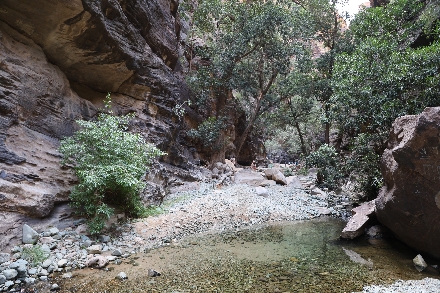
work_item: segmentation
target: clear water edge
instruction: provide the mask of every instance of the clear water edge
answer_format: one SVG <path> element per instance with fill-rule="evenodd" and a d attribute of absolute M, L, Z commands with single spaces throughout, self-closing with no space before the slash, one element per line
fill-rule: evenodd
<path fill-rule="evenodd" d="M 109 265 L 106 270 L 86 269 L 74 272 L 74 278 L 67 280 L 60 279 L 61 292 L 107 292 L 168 292 L 172 293 L 195 292 L 352 292 L 362 291 L 365 285 L 391 283 L 399 279 L 420 279 L 426 277 L 439 278 L 437 271 L 433 268 L 421 273 L 416 271 L 411 262 L 416 253 L 396 240 L 367 240 L 363 238 L 353 241 L 339 241 L 339 234 L 346 222 L 330 218 L 320 218 L 309 221 L 285 222 L 220 233 L 195 235 L 180 242 L 132 256 L 119 265 Z M 147 277 L 148 269 L 154 269 L 162 274 L 158 277 Z M 115 276 L 122 271 L 127 274 L 128 280 L 122 281 L 116 280 Z"/>

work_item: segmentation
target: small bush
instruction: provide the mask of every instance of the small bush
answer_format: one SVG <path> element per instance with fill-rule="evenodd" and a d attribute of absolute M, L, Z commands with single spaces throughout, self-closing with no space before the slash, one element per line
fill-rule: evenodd
<path fill-rule="evenodd" d="M 216 117 L 210 117 L 200 124 L 196 129 L 192 129 L 188 131 L 188 135 L 192 138 L 199 139 L 203 146 L 212 150 L 216 150 L 220 149 L 223 145 L 219 140 L 221 130 L 225 127 L 225 117 L 214 118 Z"/>
<path fill-rule="evenodd" d="M 61 141 L 60 151 L 64 157 L 62 164 L 72 165 L 79 182 L 73 189 L 70 196 L 72 206 L 78 213 L 87 217 L 89 229 L 92 234 L 97 234 L 103 229 L 105 222 L 114 212 L 108 205 L 113 204 L 121 207 L 127 216 L 135 217 L 143 215 L 145 209 L 140 198 L 140 193 L 145 185 L 141 178 L 145 173 L 154 158 L 164 154 L 154 146 L 147 143 L 140 135 L 128 132 L 128 124 L 133 115 L 115 116 L 111 110 L 111 103 L 110 94 L 108 94 L 105 101 L 105 111 L 98 116 L 96 121 L 76 120 L 81 128 L 72 137 L 66 138 Z"/>
<path fill-rule="evenodd" d="M 24 247 L 22 252 L 22 256 L 21 257 L 26 260 L 34 266 L 38 266 L 39 265 L 43 262 L 49 257 L 49 253 L 43 250 L 41 246 L 39 245 L 34 245 L 31 247 Z"/>
<path fill-rule="evenodd" d="M 355 190 L 361 193 L 368 198 L 374 198 L 383 184 L 383 178 L 380 169 L 380 156 L 374 152 L 373 146 L 375 139 L 372 135 L 363 133 L 357 136 L 354 140 L 351 146 L 351 154 L 346 163 L 347 174 L 349 172 L 355 183 Z"/>
<path fill-rule="evenodd" d="M 334 189 L 338 187 L 342 178 L 343 178 L 343 174 L 341 170 L 341 166 L 339 158 L 335 148 L 324 143 L 317 151 L 311 153 L 310 155 L 306 157 L 306 168 L 314 167 L 318 169 L 317 176 L 317 184 L 321 186 L 331 188 L 329 189 Z"/>

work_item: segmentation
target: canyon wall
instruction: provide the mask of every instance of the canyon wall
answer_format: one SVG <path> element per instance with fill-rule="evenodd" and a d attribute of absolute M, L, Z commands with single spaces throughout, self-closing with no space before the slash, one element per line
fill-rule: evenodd
<path fill-rule="evenodd" d="M 61 157 L 57 150 L 61 138 L 71 135 L 77 128 L 76 119 L 94 119 L 107 93 L 111 92 L 114 110 L 118 114 L 135 113 L 136 117 L 132 124 L 132 130 L 141 133 L 148 140 L 169 154 L 163 158 L 164 163 L 188 171 L 198 155 L 187 142 L 185 128 L 200 119 L 189 110 L 183 122 L 172 112 L 175 105 L 189 99 L 188 90 L 180 72 L 179 53 L 179 36 L 181 24 L 177 15 L 177 2 L 173 0 L 51 0 L 2 0 L 0 4 L 0 220 L 0 249 L 18 234 L 25 217 L 44 217 L 49 215 L 56 203 L 67 201 L 71 186 L 77 181 L 70 170 L 61 168 L 59 162 Z"/>

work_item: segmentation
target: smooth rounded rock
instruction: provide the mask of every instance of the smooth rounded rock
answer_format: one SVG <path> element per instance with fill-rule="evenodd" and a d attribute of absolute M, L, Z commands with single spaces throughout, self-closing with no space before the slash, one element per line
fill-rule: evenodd
<path fill-rule="evenodd" d="M 128 279 L 128 278 L 125 272 L 120 272 L 116 277 L 117 279 L 122 280 Z"/>
<path fill-rule="evenodd" d="M 102 246 L 98 244 L 99 245 L 92 245 L 86 248 L 88 254 L 100 254 L 102 251 Z"/>
<path fill-rule="evenodd" d="M 18 274 L 17 270 L 13 269 L 6 269 L 8 270 L 4 270 L 2 273 L 8 281 L 9 280 L 14 279 Z"/>
<path fill-rule="evenodd" d="M 62 268 L 66 266 L 68 262 L 68 260 L 66 259 L 62 259 L 58 261 L 57 264 L 59 268 Z"/>

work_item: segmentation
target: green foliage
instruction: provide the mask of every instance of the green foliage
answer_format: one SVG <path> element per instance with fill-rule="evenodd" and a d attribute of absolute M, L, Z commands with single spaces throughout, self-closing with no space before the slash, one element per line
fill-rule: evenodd
<path fill-rule="evenodd" d="M 326 187 L 333 189 L 339 187 L 343 174 L 339 156 L 335 148 L 324 143 L 319 149 L 311 153 L 306 158 L 306 167 L 314 167 L 318 169 L 317 176 L 317 184 L 321 186 Z"/>
<path fill-rule="evenodd" d="M 396 0 L 386 6 L 365 10 L 358 15 L 351 25 L 354 47 L 353 51 L 342 54 L 337 58 L 333 75 L 332 117 L 346 133 L 357 134 L 363 132 L 378 135 L 380 147 L 384 148 L 389 129 L 393 121 L 399 116 L 419 113 L 426 107 L 440 104 L 440 44 L 437 37 L 431 37 L 427 46 L 417 47 L 412 45 L 416 36 L 420 34 L 426 26 L 431 27 L 435 24 L 430 17 L 428 21 L 423 16 L 427 9 L 421 1 L 411 0 Z M 425 34 L 432 34 L 425 29 Z"/>
<path fill-rule="evenodd" d="M 221 148 L 223 146 L 223 142 L 219 142 L 218 140 L 220 136 L 220 132 L 224 127 L 226 118 L 222 117 L 217 118 L 213 117 L 209 117 L 209 118 L 200 124 L 196 129 L 192 129 L 188 131 L 188 135 L 193 138 L 200 140 L 200 141 L 204 147 L 214 150 Z"/>
<path fill-rule="evenodd" d="M 383 184 L 383 180 L 382 175 L 379 169 L 380 160 L 380 156 L 374 151 L 373 147 L 375 139 L 372 135 L 363 133 L 355 138 L 351 146 L 351 153 L 346 161 L 345 168 L 352 178 L 355 183 L 355 190 L 361 193 L 368 198 L 374 198 Z"/>
<path fill-rule="evenodd" d="M 33 245 L 32 247 L 28 247 L 28 246 L 23 247 L 22 255 L 21 257 L 29 262 L 33 266 L 37 266 L 39 265 L 47 259 L 50 255 L 50 253 L 43 250 L 41 246 L 42 245 Z"/>
<path fill-rule="evenodd" d="M 280 91 L 281 87 L 277 86 L 277 82 L 294 70 L 301 68 L 302 57 L 308 53 L 307 42 L 311 35 L 305 11 L 299 6 L 290 1 L 247 1 L 233 0 L 229 1 L 205 0 L 200 2 L 198 7 L 194 14 L 194 34 L 203 41 L 204 46 L 197 47 L 195 51 L 197 55 L 207 61 L 206 65 L 189 74 L 187 81 L 197 98 L 195 104 L 211 105 L 210 99 L 223 100 L 230 104 L 238 105 L 246 114 L 246 127 L 236 146 L 239 152 L 246 138 L 261 115 L 277 105 L 282 97 Z"/>
<path fill-rule="evenodd" d="M 128 132 L 128 124 L 133 115 L 115 116 L 111 110 L 110 93 L 104 102 L 107 113 L 100 113 L 96 121 L 76 120 L 81 129 L 72 136 L 62 140 L 60 150 L 64 158 L 62 164 L 72 166 L 80 183 L 74 187 L 70 196 L 71 204 L 78 213 L 87 217 L 90 232 L 94 234 L 99 233 L 104 226 L 105 220 L 109 218 L 113 211 L 109 204 L 119 205 L 129 217 L 142 215 L 144 208 L 139 195 L 145 186 L 141 179 L 154 158 L 165 154 L 146 142 L 141 135 Z"/>

